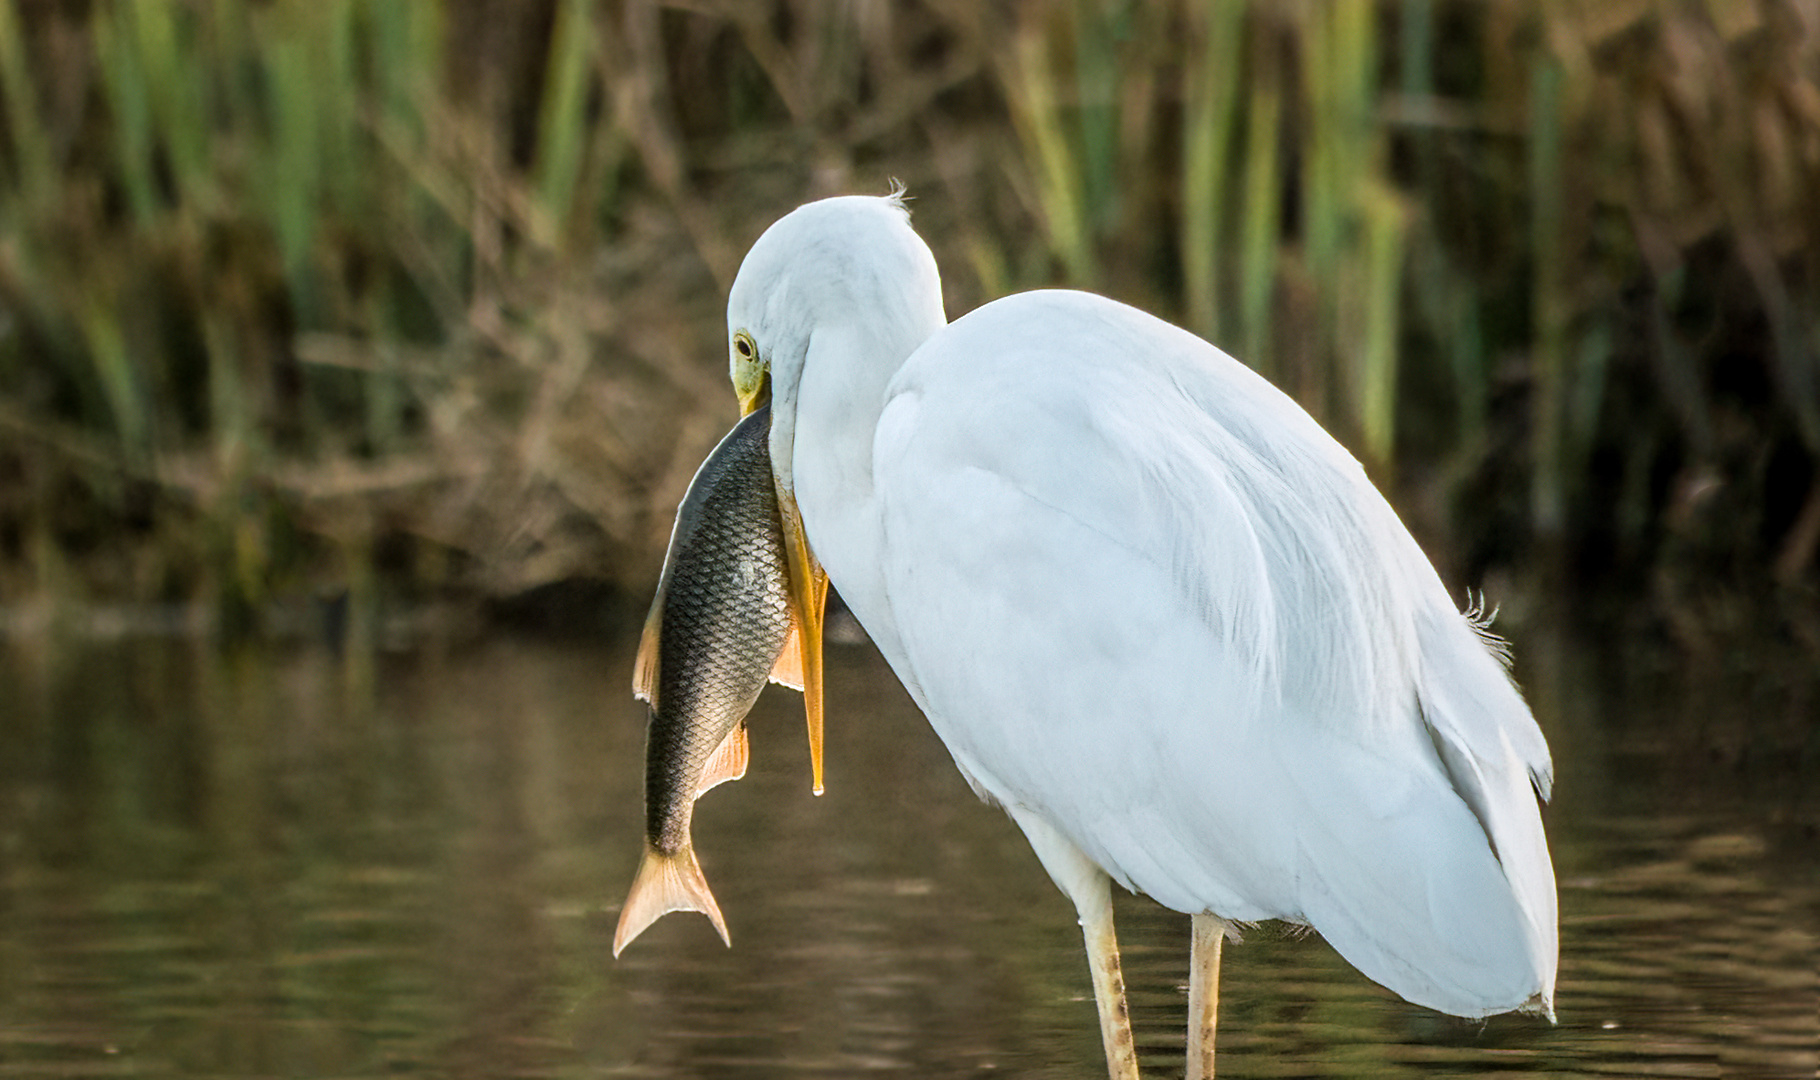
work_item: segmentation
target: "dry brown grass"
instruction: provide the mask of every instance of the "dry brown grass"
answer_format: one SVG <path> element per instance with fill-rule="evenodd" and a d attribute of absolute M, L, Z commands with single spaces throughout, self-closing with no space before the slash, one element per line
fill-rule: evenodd
<path fill-rule="evenodd" d="M 1097 288 L 1180 321 L 1250 361 L 1298 396 L 1440 533 L 1465 578 L 1552 550 L 1574 571 L 1646 590 L 1671 617 L 1697 624 L 1726 596 L 1775 580 L 1796 606 L 1812 601 L 1820 515 L 1820 38 L 1809 6 L 1789 0 L 1215 4 L 1053 0 L 579 2 L 64 4 L 0 1 L 0 582 L 9 596 L 49 591 L 101 598 L 212 597 L 251 610 L 284 595 L 364 580 L 381 590 L 502 595 L 581 576 L 648 585 L 679 489 L 733 411 L 722 384 L 721 301 L 744 247 L 775 215 L 808 198 L 905 181 L 946 273 L 951 313 L 1016 288 L 1059 282 Z"/>

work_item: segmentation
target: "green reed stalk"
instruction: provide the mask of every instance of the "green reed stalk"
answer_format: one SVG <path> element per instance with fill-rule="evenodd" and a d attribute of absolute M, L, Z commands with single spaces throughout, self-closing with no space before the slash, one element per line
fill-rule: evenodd
<path fill-rule="evenodd" d="M 1432 104 L 1436 90 L 1434 82 L 1434 53 L 1435 45 L 1434 0 L 1401 0 L 1398 39 L 1401 89 L 1407 107 L 1424 108 Z M 1435 140 L 1426 133 L 1413 140 L 1415 188 L 1425 194 L 1432 193 L 1437 167 L 1435 156 Z"/>
<path fill-rule="evenodd" d="M 1272 350 L 1272 301 L 1275 296 L 1280 250 L 1281 171 L 1279 167 L 1282 97 L 1275 84 L 1261 80 L 1255 82 L 1249 102 L 1244 155 L 1244 182 L 1239 245 L 1239 337 L 1245 361 L 1268 376 L 1275 376 L 1276 366 Z"/>
<path fill-rule="evenodd" d="M 244 344 L 235 323 L 219 308 L 209 306 L 200 313 L 207 360 L 208 426 L 217 469 L 225 476 L 235 479 L 250 464 L 257 432 L 251 410 L 247 382 L 242 370 Z"/>
<path fill-rule="evenodd" d="M 595 36 L 589 0 L 566 0 L 558 7 L 552 31 L 539 119 L 536 162 L 533 169 L 535 200 L 534 226 L 541 234 L 539 240 L 549 246 L 559 246 L 564 238 L 577 235 L 566 227 L 573 215 L 576 185 L 580 176 L 589 132 L 584 108 L 596 58 Z"/>
<path fill-rule="evenodd" d="M 322 206 L 318 171 L 321 160 L 322 101 L 316 94 L 315 45 L 281 9 L 266 11 L 257 56 L 264 71 L 271 100 L 271 142 L 264 148 L 263 207 L 276 240 L 280 259 L 291 285 L 293 298 L 309 322 L 315 312 L 314 291 L 307 283 L 308 257 L 318 222 L 317 213 Z"/>
<path fill-rule="evenodd" d="M 1302 10 L 1298 29 L 1306 50 L 1301 67 L 1307 115 L 1300 142 L 1304 246 L 1310 277 L 1329 294 L 1339 278 L 1339 265 L 1348 222 L 1349 169 L 1357 164 L 1347 119 L 1345 95 L 1352 89 L 1345 67 L 1348 42 L 1344 40 L 1341 11 L 1356 6 L 1350 3 L 1314 4 Z M 1328 325 L 1322 336 L 1325 342 L 1332 340 L 1331 305 L 1323 305 Z"/>
<path fill-rule="evenodd" d="M 91 293 L 81 313 L 80 329 L 98 382 L 113 420 L 120 447 L 128 463 L 141 469 L 150 459 L 152 448 L 152 403 L 148 398 L 126 336 L 117 317 L 115 304 L 111 299 Z"/>
<path fill-rule="evenodd" d="M 1533 339 L 1531 344 L 1533 373 L 1531 512 L 1536 526 L 1544 535 L 1557 536 L 1565 526 L 1566 488 L 1563 417 L 1567 386 L 1567 316 L 1569 300 L 1564 296 L 1561 235 L 1563 227 L 1562 153 L 1563 135 L 1560 122 L 1562 72 L 1557 60 L 1541 51 L 1531 61 L 1528 142 L 1528 185 L 1531 201 L 1530 249 L 1533 262 L 1531 292 Z"/>
<path fill-rule="evenodd" d="M 1245 4 L 1242 0 L 1210 0 L 1185 4 L 1186 33 L 1184 73 L 1183 159 L 1180 197 L 1183 223 L 1181 253 L 1188 329 L 1218 343 L 1223 338 L 1218 268 L 1223 255 L 1229 159 L 1243 103 L 1239 92 Z"/>
<path fill-rule="evenodd" d="M 24 206 L 0 207 L 17 211 L 27 207 L 42 207 L 56 187 L 57 169 L 50 141 L 41 124 L 38 97 L 24 50 L 25 41 L 14 0 L 0 0 L 0 91 L 5 97 L 7 125 L 14 165 L 20 175 L 18 198 L 14 201 Z"/>
<path fill-rule="evenodd" d="M 1410 270 L 1406 288 L 1419 320 L 1431 330 L 1452 372 L 1456 404 L 1454 419 L 1456 440 L 1465 446 L 1478 447 L 1484 443 L 1489 402 L 1488 361 L 1478 316 L 1474 282 L 1464 277 L 1433 230 L 1432 214 L 1418 211 L 1408 217 Z M 1426 111 L 1440 107 L 1435 84 L 1435 0 L 1402 0 L 1398 25 L 1400 88 L 1407 110 Z M 1446 197 L 1440 181 L 1436 119 L 1416 120 L 1405 135 L 1413 163 L 1412 201 L 1417 208 L 1434 208 Z"/>
<path fill-rule="evenodd" d="M 1086 225 L 1076 157 L 1068 143 L 1054 89 L 1056 83 L 1046 43 L 1040 29 L 1025 29 L 1012 41 L 1010 67 L 1006 81 L 1011 118 L 1034 176 L 1039 206 L 1046 223 L 1050 245 L 1074 284 L 1091 285 L 1096 276 L 1089 234 Z"/>
<path fill-rule="evenodd" d="M 193 16 L 182 5 L 127 2 L 112 5 L 115 30 L 130 40 L 125 47 L 137 55 L 136 73 L 143 80 L 138 90 L 147 99 L 155 140 L 164 152 L 173 187 L 181 196 L 195 192 L 209 171 L 210 124 L 204 104 L 208 66 L 198 64 Z"/>
<path fill-rule="evenodd" d="M 1123 84 L 1118 68 L 1117 42 L 1128 19 L 1120 5 L 1102 0 L 1076 0 L 1071 13 L 1074 48 L 1074 76 L 1079 136 L 1077 162 L 1085 230 L 1089 237 L 1096 237 L 1115 224 L 1119 141 L 1118 110 Z"/>
<path fill-rule="evenodd" d="M 365 5 L 364 17 L 372 59 L 368 80 L 372 88 L 380 136 L 417 150 L 427 134 L 424 121 L 426 106 L 442 89 L 436 83 L 443 66 L 442 47 L 444 29 L 440 5 L 378 2 Z"/>
<path fill-rule="evenodd" d="M 102 81 L 112 119 L 113 159 L 134 221 L 141 229 L 153 225 L 161 210 L 154 183 L 154 141 L 147 81 L 132 34 L 122 33 L 114 19 L 98 18 L 93 22 L 93 35 Z"/>
<path fill-rule="evenodd" d="M 1439 238 L 1432 234 L 1433 224 L 1417 217 L 1410 227 L 1417 232 L 1410 245 L 1410 273 L 1407 288 L 1420 320 L 1426 323 L 1448 363 L 1456 400 L 1454 415 L 1455 440 L 1468 449 L 1482 447 L 1486 438 L 1490 399 L 1489 361 L 1474 283 L 1453 265 Z"/>
<path fill-rule="evenodd" d="M 1400 314 L 1407 214 L 1397 194 L 1386 186 L 1373 185 L 1364 192 L 1364 242 L 1361 262 L 1364 273 L 1364 331 L 1359 353 L 1356 405 L 1367 461 L 1383 472 L 1393 467 L 1395 454 Z"/>

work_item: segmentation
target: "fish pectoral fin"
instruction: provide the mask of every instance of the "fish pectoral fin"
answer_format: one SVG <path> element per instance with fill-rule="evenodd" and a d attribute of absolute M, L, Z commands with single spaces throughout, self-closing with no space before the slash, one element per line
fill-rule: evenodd
<path fill-rule="evenodd" d="M 710 756 L 705 765 L 697 787 L 696 798 L 721 783 L 741 779 L 747 771 L 749 760 L 749 741 L 746 722 L 740 721 Z"/>
<path fill-rule="evenodd" d="M 730 946 L 730 938 L 723 918 L 690 845 L 672 854 L 664 854 L 648 844 L 628 895 L 615 933 L 613 953 L 616 958 L 626 946 L 661 916 L 674 911 L 699 911 L 710 919 L 723 942 Z"/>
<path fill-rule="evenodd" d="M 664 592 L 660 590 L 644 625 L 635 659 L 633 686 L 635 696 L 656 707 L 656 693 L 659 674 L 659 660 Z"/>
<path fill-rule="evenodd" d="M 802 640 L 801 626 L 793 619 L 783 647 L 769 675 L 769 682 L 783 685 L 791 689 L 801 691 L 804 687 Z"/>

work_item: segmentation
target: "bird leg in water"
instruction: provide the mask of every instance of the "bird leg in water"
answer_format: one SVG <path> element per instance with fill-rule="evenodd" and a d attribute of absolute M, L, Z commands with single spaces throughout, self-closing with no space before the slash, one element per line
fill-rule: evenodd
<path fill-rule="evenodd" d="M 1113 920 L 1110 878 L 1098 865 L 1040 815 L 1020 807 L 1007 807 L 1007 811 L 1022 829 L 1051 878 L 1075 904 L 1088 955 L 1110 1080 L 1140 1080 Z"/>
<path fill-rule="evenodd" d="M 1192 917 L 1192 937 L 1189 991 L 1188 1035 L 1186 1080 L 1211 1080 L 1215 1075 L 1215 1049 L 1218 1012 L 1221 953 L 1228 924 L 1212 914 L 1197 914 Z"/>
<path fill-rule="evenodd" d="M 1114 926 L 1109 877 L 1098 875 L 1098 904 L 1076 897 L 1091 970 L 1110 1080 L 1140 1080 Z"/>

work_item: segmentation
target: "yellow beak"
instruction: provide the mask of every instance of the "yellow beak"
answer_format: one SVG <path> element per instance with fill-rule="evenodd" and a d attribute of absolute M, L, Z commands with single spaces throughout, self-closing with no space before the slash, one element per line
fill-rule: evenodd
<path fill-rule="evenodd" d="M 770 401 L 770 372 L 760 361 L 746 359 L 736 359 L 731 368 L 732 381 L 740 406 L 742 419 Z"/>
<path fill-rule="evenodd" d="M 814 795 L 823 794 L 823 702 L 822 651 L 823 619 L 829 580 L 810 549 L 794 493 L 780 485 L 777 492 L 784 534 L 790 604 L 800 650 L 802 685 L 805 705 Z M 743 417 L 750 414 L 769 400 L 769 378 L 737 388 Z"/>
<path fill-rule="evenodd" d="M 823 619 L 829 579 L 815 558 L 807 542 L 800 513 L 792 493 L 779 490 L 779 499 L 783 520 L 791 607 L 801 649 L 803 688 L 812 771 L 813 793 L 819 796 L 823 793 L 823 724 L 822 649 Z"/>

